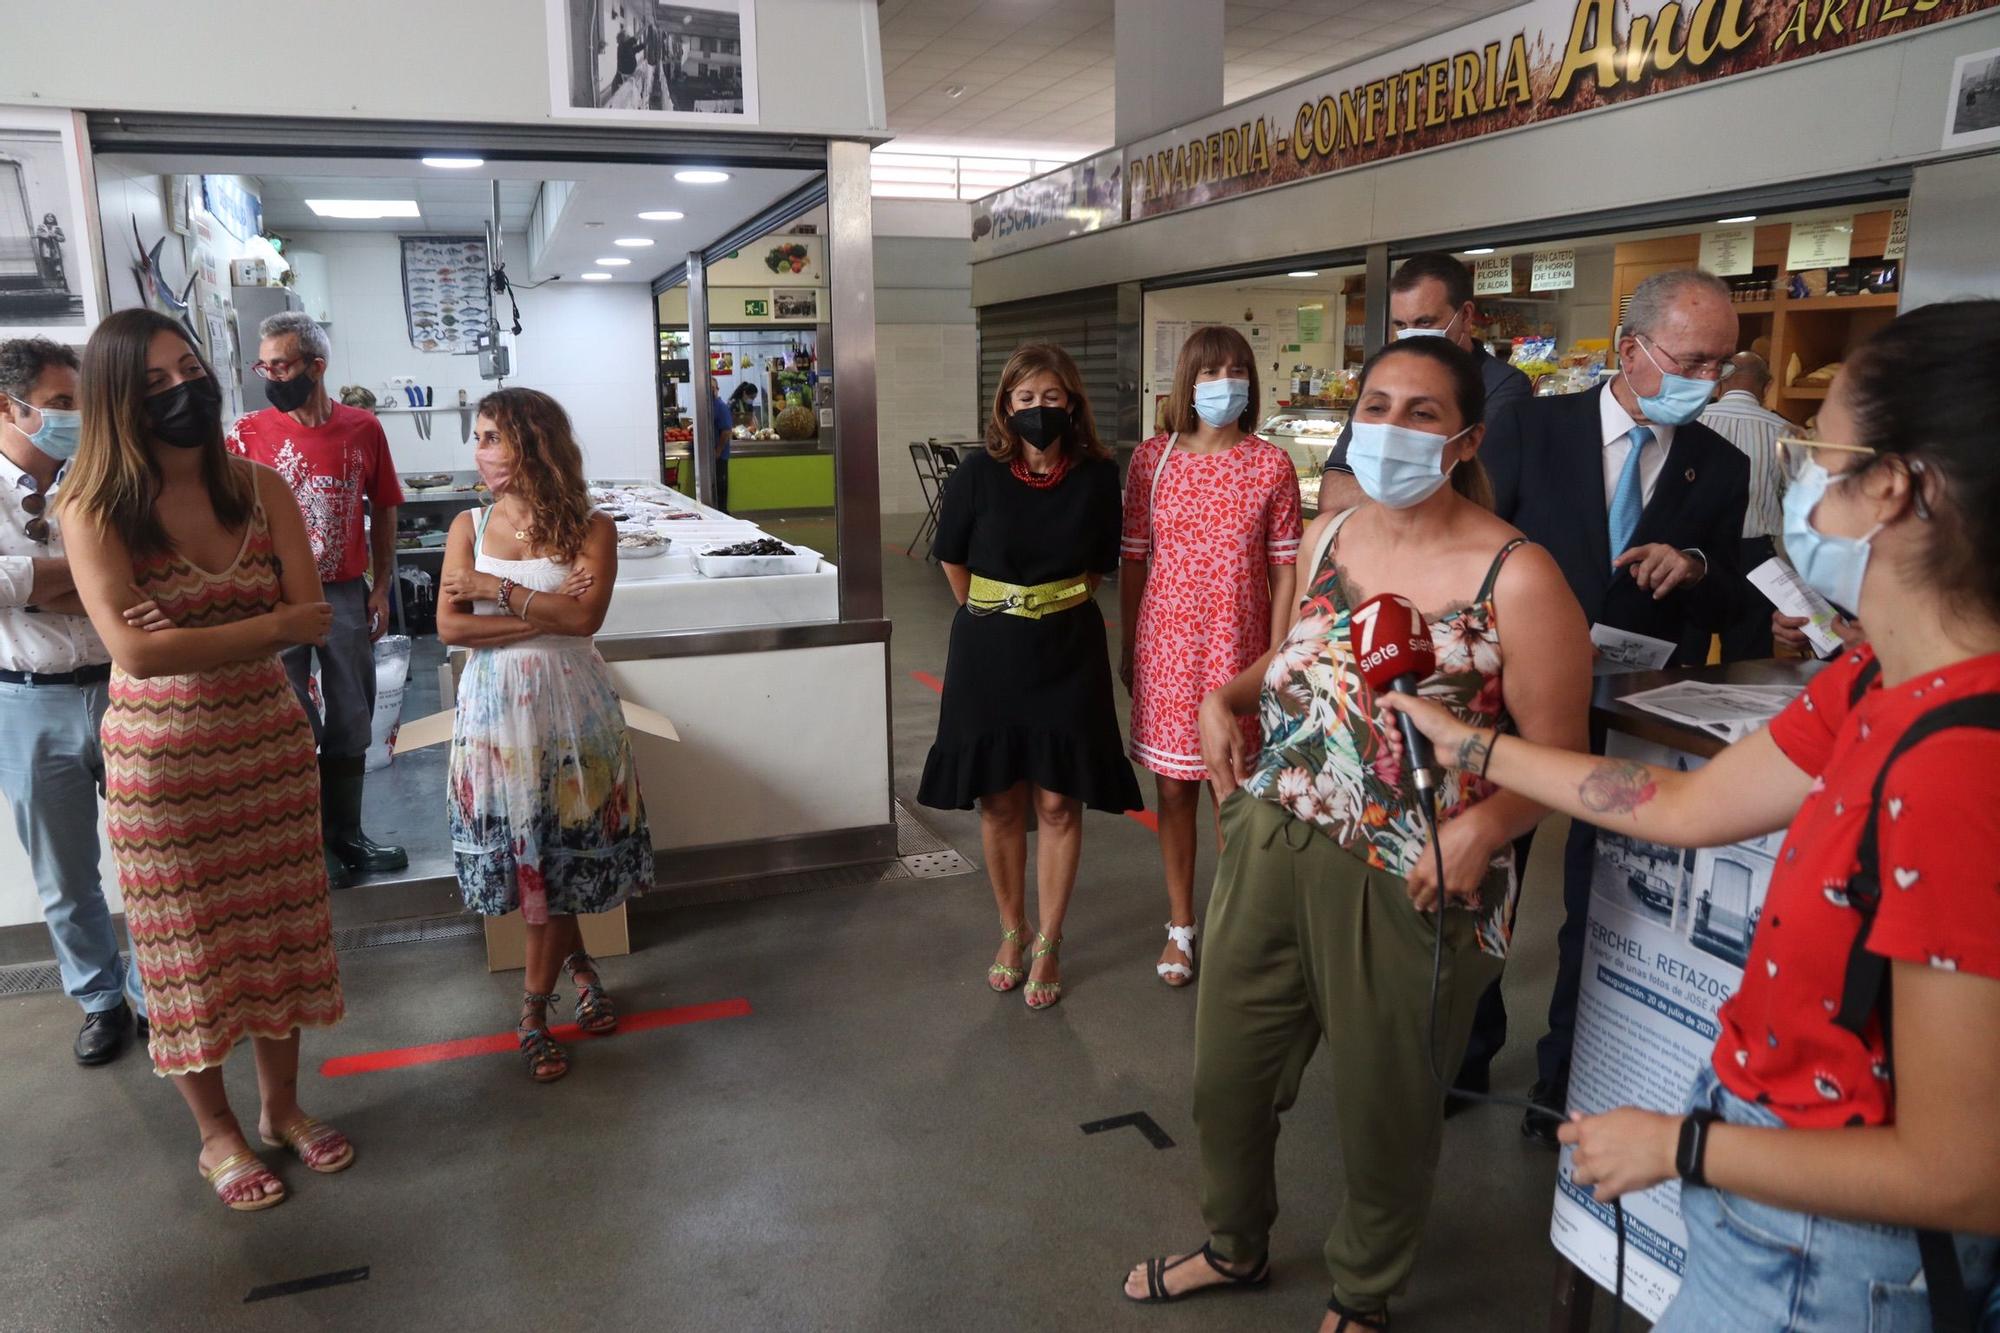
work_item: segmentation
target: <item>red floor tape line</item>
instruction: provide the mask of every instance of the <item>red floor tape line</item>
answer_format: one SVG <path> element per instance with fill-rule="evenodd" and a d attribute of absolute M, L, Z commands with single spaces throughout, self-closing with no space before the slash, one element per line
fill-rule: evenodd
<path fill-rule="evenodd" d="M 493 1054 L 515 1052 L 519 1048 L 512 1031 L 357 1055 L 333 1057 L 319 1067 L 323 1077 L 339 1077 L 397 1069 Z M 748 1015 L 753 1011 L 747 999 L 734 999 L 621 1015 L 618 1029 L 611 1036 Z M 575 1024 L 565 1024 L 551 1028 L 551 1035 L 559 1041 L 574 1041 L 584 1036 Z"/>
<path fill-rule="evenodd" d="M 928 673 L 920 671 L 914 671 L 910 674 L 914 680 L 935 692 L 941 694 L 943 686 L 942 680 Z"/>

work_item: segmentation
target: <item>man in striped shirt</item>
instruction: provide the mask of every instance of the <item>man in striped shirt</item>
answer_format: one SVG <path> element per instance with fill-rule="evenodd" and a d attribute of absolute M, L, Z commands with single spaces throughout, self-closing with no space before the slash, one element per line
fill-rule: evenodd
<path fill-rule="evenodd" d="M 1783 476 L 1774 442 L 1782 435 L 1796 435 L 1798 426 L 1761 406 L 1771 375 L 1766 361 L 1754 352 L 1741 352 L 1732 358 L 1734 371 L 1723 382 L 1727 389 L 1701 414 L 1700 421 L 1726 438 L 1748 457 L 1750 465 L 1749 501 L 1745 516 L 1738 570 L 1746 575 L 1778 552 L 1776 542 L 1782 531 Z M 1738 605 L 1721 631 L 1722 658 L 1726 662 L 1770 658 L 1773 653 L 1771 605 L 1746 579 L 1740 579 Z"/>

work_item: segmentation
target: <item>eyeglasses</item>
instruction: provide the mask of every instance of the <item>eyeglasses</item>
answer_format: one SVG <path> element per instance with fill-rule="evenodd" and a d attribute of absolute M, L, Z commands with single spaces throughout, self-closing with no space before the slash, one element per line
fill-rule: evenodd
<path fill-rule="evenodd" d="M 1865 466 L 1881 453 L 1873 447 L 1827 441 L 1806 437 L 1781 437 L 1775 443 L 1783 472 L 1789 480 L 1798 480 L 1810 465 L 1820 466 L 1835 478 Z"/>
<path fill-rule="evenodd" d="M 22 509 L 31 516 L 24 526 L 25 534 L 36 543 L 46 545 L 51 537 L 51 525 L 45 514 L 47 503 L 46 497 L 41 491 L 32 491 L 21 499 Z"/>
<path fill-rule="evenodd" d="M 274 362 L 256 361 L 251 368 L 259 377 L 268 380 L 288 380 L 294 372 L 286 369 L 293 366 L 304 367 L 314 358 L 298 357 Z"/>
<path fill-rule="evenodd" d="M 1738 368 L 1729 358 L 1687 362 L 1650 338 L 1644 341 L 1669 361 L 1675 372 L 1692 378 L 1708 380 L 1719 383 L 1729 379 Z M 1634 334 L 1635 339 L 1643 336 Z"/>

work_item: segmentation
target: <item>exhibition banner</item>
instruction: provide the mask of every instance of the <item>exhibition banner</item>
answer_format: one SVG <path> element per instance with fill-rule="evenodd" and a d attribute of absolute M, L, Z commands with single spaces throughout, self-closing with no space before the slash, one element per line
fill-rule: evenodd
<path fill-rule="evenodd" d="M 972 207 L 972 234 L 975 261 L 1091 232 L 1125 220 L 1122 156 L 1117 150 L 1110 150 L 977 200 Z"/>
<path fill-rule="evenodd" d="M 1783 832 L 1720 848 L 1688 851 L 1600 830 L 1596 843 L 1569 1088 L 1569 1107 L 1595 1114 L 1629 1104 L 1678 1115 L 1698 1072 L 1709 1062 L 1719 1029 L 1717 1011 L 1739 986 Z M 1627 1303 L 1648 1320 L 1657 1320 L 1680 1286 L 1688 1240 L 1679 1210 L 1679 1181 L 1672 1180 L 1623 1199 L 1627 1233 L 1625 1288 Z M 1570 1179 L 1570 1148 L 1560 1158 L 1551 1232 L 1555 1247 L 1607 1290 L 1615 1286 L 1617 1249 L 1612 1209 Z M 1686 772 L 1704 764 L 1695 756 L 1612 732 L 1605 754 Z"/>
<path fill-rule="evenodd" d="M 2000 0 L 1531 0 L 1510 10 L 1235 105 L 1207 118 L 1125 147 L 1130 217 L 1134 220 L 1294 182 L 1840 50 L 2000 6 Z"/>

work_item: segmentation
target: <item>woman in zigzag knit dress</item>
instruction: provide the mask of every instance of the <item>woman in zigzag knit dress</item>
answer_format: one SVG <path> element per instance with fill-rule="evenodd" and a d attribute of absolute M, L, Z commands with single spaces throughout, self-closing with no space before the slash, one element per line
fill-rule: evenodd
<path fill-rule="evenodd" d="M 282 477 L 224 451 L 218 384 L 178 324 L 149 310 L 124 310 L 101 322 L 84 351 L 82 443 L 61 498 L 64 532 L 78 593 L 115 661 L 103 727 L 109 833 L 150 1022 L 150 1050 L 157 1073 L 171 1077 L 196 1118 L 202 1140 L 197 1167 L 226 1207 L 249 1212 L 282 1202 L 285 1186 L 250 1148 L 224 1092 L 222 1063 L 245 1036 L 253 1042 L 261 1106 L 257 1129 L 264 1144 L 288 1148 L 311 1170 L 329 1174 L 352 1164 L 354 1149 L 340 1132 L 307 1116 L 296 1099 L 300 1028 L 338 1022 L 344 1007 L 332 943 L 313 737 L 277 655 L 284 647 L 323 642 L 331 622 L 299 508 Z"/>

